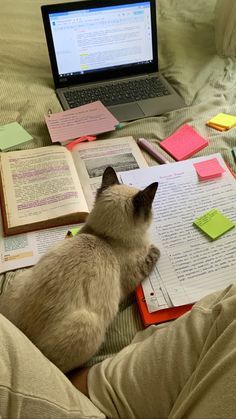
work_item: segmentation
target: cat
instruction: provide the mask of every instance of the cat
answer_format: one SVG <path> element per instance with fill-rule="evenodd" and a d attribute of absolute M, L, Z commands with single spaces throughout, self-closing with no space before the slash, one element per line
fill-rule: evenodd
<path fill-rule="evenodd" d="M 6 290 L 0 301 L 0 312 L 16 325 L 39 348 L 43 354 L 65 373 L 69 372 L 85 363 L 97 352 L 104 340 L 106 331 L 118 312 L 119 303 L 134 290 L 141 281 L 151 273 L 159 257 L 160 251 L 149 242 L 148 231 L 152 218 L 152 204 L 158 185 L 156 181 L 143 190 L 120 184 L 116 173 L 112 167 L 107 167 L 103 173 L 101 186 L 97 192 L 94 206 L 85 223 L 76 236 L 63 240 L 43 255 L 36 265 L 20 273 Z"/>

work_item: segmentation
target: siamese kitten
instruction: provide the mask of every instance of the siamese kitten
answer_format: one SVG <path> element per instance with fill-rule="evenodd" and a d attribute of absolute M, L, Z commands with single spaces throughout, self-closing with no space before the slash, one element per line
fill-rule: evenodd
<path fill-rule="evenodd" d="M 107 328 L 117 314 L 120 301 L 133 291 L 142 280 L 151 273 L 159 256 L 159 251 L 155 246 L 150 244 L 147 231 L 152 219 L 151 206 L 159 183 L 153 183 L 142 191 L 130 186 L 120 184 L 114 170 L 108 166 L 103 175 L 102 184 L 97 194 L 94 206 L 79 234 L 73 237 L 62 241 L 46 253 L 35 266 L 19 274 L 0 299 L 0 312 L 16 325 L 43 353 L 47 357 L 63 371 L 67 372 L 85 363 L 96 353 L 103 342 Z"/>

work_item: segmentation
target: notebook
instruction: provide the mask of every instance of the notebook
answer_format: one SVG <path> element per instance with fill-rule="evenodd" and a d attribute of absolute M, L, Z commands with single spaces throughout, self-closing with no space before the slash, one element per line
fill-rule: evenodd
<path fill-rule="evenodd" d="M 50 5 L 43 5 L 41 8 L 49 55 L 56 93 L 64 110 L 99 100 L 107 107 L 119 121 L 127 121 L 161 114 L 185 106 L 184 101 L 161 74 L 158 69 L 157 29 L 155 0 L 104 0 L 100 2 L 92 0 Z"/>
<path fill-rule="evenodd" d="M 184 314 L 192 308 L 193 304 L 190 304 L 158 310 L 154 312 L 149 312 L 146 302 L 145 297 L 142 286 L 141 285 L 136 288 L 135 295 L 136 293 L 136 298 L 143 324 L 146 327 L 153 324 L 157 324 L 169 321 L 176 319 Z"/>

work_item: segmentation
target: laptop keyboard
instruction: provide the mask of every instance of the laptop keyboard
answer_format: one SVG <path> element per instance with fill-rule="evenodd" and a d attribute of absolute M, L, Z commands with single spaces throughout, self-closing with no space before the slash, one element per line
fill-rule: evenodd
<path fill-rule="evenodd" d="M 146 99 L 168 95 L 170 94 L 165 85 L 156 77 L 152 77 L 148 78 L 117 83 L 110 83 L 106 85 L 84 89 L 72 90 L 65 92 L 64 95 L 68 103 L 70 108 L 72 108 L 99 100 L 106 106 L 110 106 L 120 104 Z"/>

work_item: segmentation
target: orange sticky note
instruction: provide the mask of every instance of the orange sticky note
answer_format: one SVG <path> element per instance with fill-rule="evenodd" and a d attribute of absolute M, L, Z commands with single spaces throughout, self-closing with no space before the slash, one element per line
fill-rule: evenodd
<path fill-rule="evenodd" d="M 221 176 L 225 171 L 225 170 L 220 164 L 216 157 L 212 159 L 208 160 L 197 163 L 194 163 L 194 166 L 198 175 L 200 179 L 205 180 Z"/>
<path fill-rule="evenodd" d="M 222 127 L 218 125 L 210 123 L 209 121 L 206 125 L 219 131 L 224 132 L 222 131 L 227 131 L 228 129 L 229 128 Z"/>
<path fill-rule="evenodd" d="M 186 159 L 202 149 L 208 145 L 208 141 L 199 135 L 192 127 L 187 124 L 185 124 L 174 133 L 174 134 L 160 142 L 160 146 L 166 151 L 174 158 L 179 161 Z"/>

